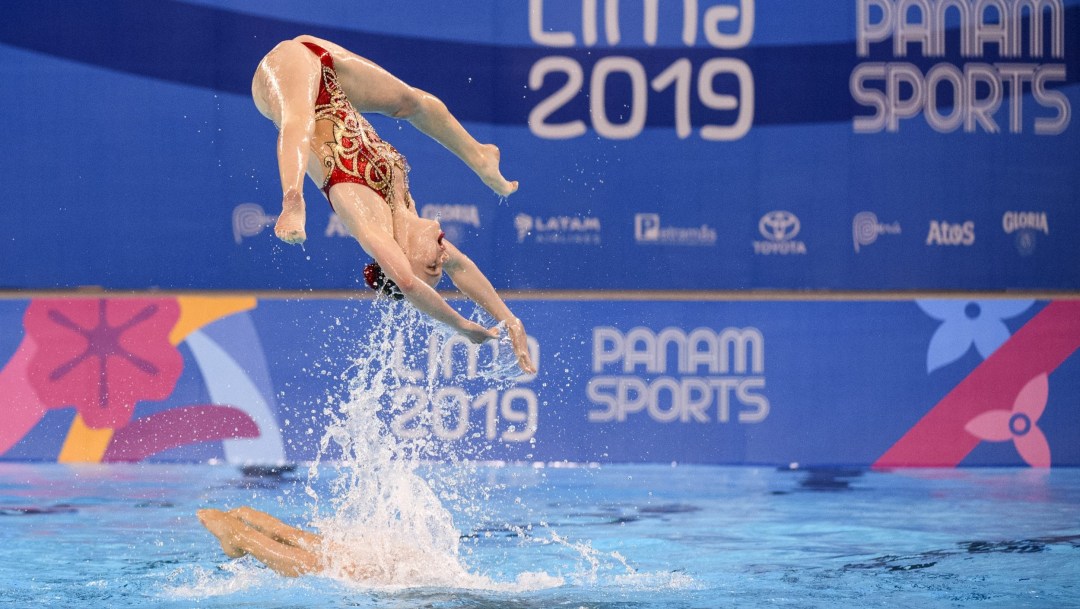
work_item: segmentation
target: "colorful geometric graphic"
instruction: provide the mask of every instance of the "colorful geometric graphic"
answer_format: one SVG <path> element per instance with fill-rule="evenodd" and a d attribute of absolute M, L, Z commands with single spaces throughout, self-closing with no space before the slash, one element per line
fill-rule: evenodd
<path fill-rule="evenodd" d="M 137 404 L 170 399 L 186 364 L 178 346 L 189 341 L 205 352 L 214 343 L 199 330 L 227 318 L 244 317 L 256 306 L 255 298 L 215 297 L 140 298 L 41 298 L 30 301 L 23 317 L 23 340 L 0 372 L 0 407 L 7 423 L 0 427 L 0 456 L 21 440 L 52 410 L 74 408 L 76 413 L 56 459 L 61 462 L 137 461 L 168 450 L 202 442 L 255 441 L 259 451 L 226 456 L 237 463 L 283 461 L 278 425 L 267 405 L 266 391 L 257 389 L 239 366 L 210 365 L 207 383 L 214 387 L 237 387 L 223 396 L 231 401 L 175 407 L 133 419 Z M 245 352 L 258 351 L 257 338 L 247 334 L 241 346 Z M 220 399 L 222 392 L 211 389 L 211 398 Z"/>
<path fill-rule="evenodd" d="M 1050 452 L 1042 433 L 1035 424 L 1042 414 L 1049 391 L 1047 378 L 1080 347 L 1080 301 L 1056 301 L 1049 304 L 1002 345 L 939 402 L 910 430 L 875 462 L 875 467 L 949 467 L 958 465 L 981 441 L 1015 439 L 1017 448 L 1028 465 L 1043 467 L 1050 465 Z"/>

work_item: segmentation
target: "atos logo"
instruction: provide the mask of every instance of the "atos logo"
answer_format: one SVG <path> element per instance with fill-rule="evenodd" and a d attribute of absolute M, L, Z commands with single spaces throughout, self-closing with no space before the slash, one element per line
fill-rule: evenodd
<path fill-rule="evenodd" d="M 971 246 L 975 241 L 975 225 L 973 221 L 953 224 L 948 222 L 931 220 L 925 245 L 952 246 Z"/>
<path fill-rule="evenodd" d="M 788 211 L 779 210 L 766 213 L 760 220 L 758 226 L 760 234 L 767 240 L 763 241 L 753 241 L 754 254 L 765 255 L 777 254 L 784 255 L 799 254 L 804 256 L 807 252 L 805 244 L 801 241 L 795 240 L 801 229 L 801 223 L 796 215 Z"/>

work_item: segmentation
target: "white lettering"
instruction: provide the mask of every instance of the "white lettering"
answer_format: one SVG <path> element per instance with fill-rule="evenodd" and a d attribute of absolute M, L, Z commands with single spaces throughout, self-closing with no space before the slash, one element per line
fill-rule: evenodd
<path fill-rule="evenodd" d="M 1063 64 L 1043 65 L 1024 63 L 967 63 L 961 69 L 949 63 L 937 63 L 924 75 L 915 64 L 868 62 L 855 67 L 848 84 L 853 98 L 859 105 L 873 110 L 871 114 L 853 117 L 853 128 L 856 133 L 898 132 L 903 121 L 924 114 L 928 124 L 938 132 L 946 133 L 954 131 L 963 123 L 965 132 L 999 133 L 1001 129 L 995 117 L 1003 104 L 1007 89 L 1009 103 L 1008 132 L 1023 133 L 1024 89 L 1029 82 L 1036 107 L 1055 110 L 1055 116 L 1039 116 L 1034 119 L 1035 133 L 1042 135 L 1054 135 L 1065 131 L 1071 119 L 1070 101 L 1061 91 L 1048 89 L 1047 82 L 1064 82 L 1067 75 Z M 944 97 L 952 103 L 938 100 L 946 86 L 950 92 Z"/>
<path fill-rule="evenodd" d="M 727 328 L 719 332 L 706 328 L 696 328 L 688 335 L 680 328 L 666 328 L 657 333 L 646 327 L 634 327 L 625 334 L 613 327 L 595 327 L 593 333 L 593 348 L 592 369 L 595 374 L 621 362 L 620 372 L 633 373 L 639 366 L 646 373 L 663 373 L 669 369 L 668 353 L 674 347 L 676 369 L 681 374 L 696 374 L 703 368 L 710 374 L 723 374 L 732 372 L 762 374 L 764 370 L 764 337 L 758 329 L 751 327 L 741 329 Z"/>
<path fill-rule="evenodd" d="M 546 31 L 543 25 L 543 0 L 530 0 L 529 5 L 529 29 L 530 37 L 534 43 L 542 46 L 555 47 L 571 47 L 576 44 L 576 40 L 573 34 L 569 32 L 552 32 Z"/>
<path fill-rule="evenodd" d="M 905 57 L 910 43 L 916 43 L 923 57 L 938 57 L 946 55 L 945 35 L 959 20 L 960 46 L 963 56 L 980 56 L 986 53 L 989 44 L 1004 57 L 1017 57 L 1023 55 L 1024 18 L 1028 20 L 1028 52 L 1031 57 L 1042 57 L 1047 50 L 1052 57 L 1060 59 L 1065 57 L 1065 8 L 1062 0 L 858 0 L 856 7 L 856 54 L 861 57 L 869 57 L 872 44 L 885 42 L 893 38 L 893 56 Z M 1044 36 L 1046 19 L 1050 22 L 1050 40 L 1048 49 Z M 918 20 L 910 19 L 917 12 Z M 948 19 L 950 12 L 956 18 Z"/>
<path fill-rule="evenodd" d="M 931 220 L 926 242 L 926 245 L 970 246 L 975 242 L 974 221 L 967 221 L 961 224 L 953 224 Z"/>
<path fill-rule="evenodd" d="M 1004 230 L 1008 235 L 1019 230 L 1027 230 L 1040 231 L 1045 234 L 1049 234 L 1048 222 L 1046 212 L 1020 212 L 1010 211 L 1004 213 L 1002 221 Z"/>
<path fill-rule="evenodd" d="M 1001 133 L 1003 123 L 1008 123 L 1008 133 L 1024 133 L 1025 115 L 1050 109 L 1054 115 L 1034 114 L 1034 132 L 1038 135 L 1059 135 L 1066 130 L 1071 119 L 1070 101 L 1063 92 L 1046 85 L 1066 81 L 1065 63 L 1048 64 L 1008 62 L 990 64 L 977 61 L 960 65 L 939 62 L 924 73 L 917 64 L 900 62 L 869 62 L 856 65 L 848 83 L 853 100 L 871 112 L 853 117 L 853 128 L 856 133 L 898 132 L 902 122 L 924 114 L 928 124 L 938 132 L 951 133 L 963 125 L 965 132 Z M 1065 57 L 1065 9 L 1063 0 L 856 0 L 856 52 L 859 57 L 870 57 L 875 45 L 892 42 L 889 48 L 893 57 L 900 58 L 912 54 L 924 57 L 944 57 L 948 53 L 946 32 L 959 32 L 958 48 L 962 57 L 976 59 L 992 53 L 1004 58 L 1028 57 L 1037 60 L 1048 54 L 1059 61 Z M 996 117 L 1007 99 L 1009 108 L 1007 121 Z M 1025 104 L 1025 88 L 1029 86 L 1034 103 Z"/>
<path fill-rule="evenodd" d="M 642 414 L 659 423 L 729 423 L 735 405 L 737 422 L 746 424 L 761 423 L 769 415 L 770 403 L 759 391 L 765 388 L 765 379 L 760 377 L 700 377 L 676 378 L 664 375 L 648 382 L 636 376 L 598 376 L 591 379 L 586 388 L 586 394 L 590 402 L 601 407 L 588 411 L 587 419 L 594 423 L 622 423 L 635 415 Z"/>

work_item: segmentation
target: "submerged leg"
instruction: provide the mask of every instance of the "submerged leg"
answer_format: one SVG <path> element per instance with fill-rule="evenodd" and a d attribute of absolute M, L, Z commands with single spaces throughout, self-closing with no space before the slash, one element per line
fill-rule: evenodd
<path fill-rule="evenodd" d="M 217 537 L 227 555 L 234 558 L 249 554 L 274 571 L 286 577 L 294 577 L 318 571 L 322 568 L 322 562 L 315 552 L 278 541 L 233 515 L 217 510 L 203 509 L 196 514 L 205 527 Z"/>
<path fill-rule="evenodd" d="M 230 515 L 237 517 L 245 523 L 272 538 L 286 544 L 310 549 L 318 546 L 322 540 L 319 535 L 293 527 L 266 513 L 246 506 L 243 506 L 229 511 Z"/>
<path fill-rule="evenodd" d="M 518 183 L 504 178 L 499 168 L 500 152 L 496 146 L 478 142 L 449 111 L 444 103 L 434 95 L 408 85 L 378 65 L 331 42 L 308 36 L 300 36 L 297 40 L 308 40 L 333 51 L 339 81 L 353 104 L 359 112 L 374 112 L 407 120 L 416 128 L 441 144 L 461 159 L 494 191 L 502 197 L 517 191 Z"/>

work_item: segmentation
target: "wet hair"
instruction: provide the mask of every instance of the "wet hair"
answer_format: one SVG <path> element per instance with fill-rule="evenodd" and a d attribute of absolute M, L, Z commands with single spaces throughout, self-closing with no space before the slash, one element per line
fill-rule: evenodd
<path fill-rule="evenodd" d="M 381 294 L 397 300 L 403 299 L 404 295 L 393 280 L 386 276 L 377 262 L 373 262 L 366 265 L 363 272 L 365 281 L 370 288 Z"/>

